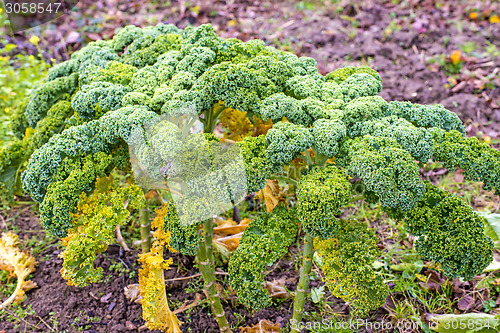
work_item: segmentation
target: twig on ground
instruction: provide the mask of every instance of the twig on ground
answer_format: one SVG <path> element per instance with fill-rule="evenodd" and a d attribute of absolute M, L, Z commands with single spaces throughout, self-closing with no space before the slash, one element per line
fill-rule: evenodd
<path fill-rule="evenodd" d="M 119 255 L 118 259 L 125 267 L 128 271 L 130 271 L 130 267 L 120 258 L 124 255 L 124 249 L 120 247 Z"/>
<path fill-rule="evenodd" d="M 36 317 L 39 319 L 40 319 L 40 321 L 46 325 L 51 331 L 55 332 L 55 329 L 45 322 L 41 317 L 37 315 Z"/>
<path fill-rule="evenodd" d="M 129 252 L 130 250 L 126 243 L 125 242 L 121 233 L 120 225 L 117 225 L 116 228 L 116 240 L 118 244 L 122 247 L 125 252 Z"/>
<path fill-rule="evenodd" d="M 198 277 L 202 276 L 201 275 L 200 273 L 189 276 L 178 278 L 174 278 L 165 280 L 165 282 L 169 282 L 185 280 L 192 279 Z M 224 272 L 215 272 L 215 275 L 229 275 L 228 273 Z"/>
<path fill-rule="evenodd" d="M 7 229 L 7 225 L 5 221 L 5 219 L 1 213 L 0 216 L 0 229 Z"/>
<path fill-rule="evenodd" d="M 7 308 L 2 309 L 7 312 L 10 315 L 26 325 L 30 326 L 37 329 L 41 329 L 39 327 L 30 323 L 24 319 L 18 316 L 13 312 Z"/>
<path fill-rule="evenodd" d="M 177 314 L 185 311 L 198 305 L 201 299 L 201 295 L 197 293 L 194 301 L 191 303 L 187 305 L 183 305 L 178 309 L 172 312 L 175 314 Z"/>

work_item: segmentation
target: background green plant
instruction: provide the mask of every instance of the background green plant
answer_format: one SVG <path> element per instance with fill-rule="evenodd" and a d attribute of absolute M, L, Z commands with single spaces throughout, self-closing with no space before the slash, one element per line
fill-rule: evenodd
<path fill-rule="evenodd" d="M 0 39 L 0 43 L 5 45 L 0 51 L 0 148 L 6 146 L 6 144 L 14 139 L 14 135 L 10 127 L 10 118 L 13 115 L 16 105 L 30 94 L 33 89 L 46 77 L 48 68 L 51 66 L 41 58 L 40 55 L 34 56 L 16 52 L 17 46 L 14 44 L 9 44 L 4 40 Z"/>

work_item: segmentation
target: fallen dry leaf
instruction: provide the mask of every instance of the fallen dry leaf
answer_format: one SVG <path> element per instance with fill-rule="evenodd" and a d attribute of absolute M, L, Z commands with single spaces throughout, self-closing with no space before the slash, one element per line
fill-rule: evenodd
<path fill-rule="evenodd" d="M 241 239 L 243 232 L 225 237 L 218 237 L 214 238 L 214 242 L 221 244 L 225 247 L 231 252 L 235 251 L 237 248 Z"/>
<path fill-rule="evenodd" d="M 273 125 L 272 121 L 269 119 L 266 121 L 264 121 L 260 118 L 254 115 L 253 118 L 254 127 L 254 131 L 253 136 L 256 137 L 258 136 L 267 134 L 268 131 Z"/>
<path fill-rule="evenodd" d="M 0 304 L 0 310 L 11 304 L 12 302 L 19 303 L 24 299 L 25 292 L 38 286 L 33 281 L 26 281 L 27 276 L 34 272 L 36 263 L 35 258 L 26 251 L 21 251 L 19 248 L 20 243 L 17 235 L 11 232 L 3 233 L 0 242 L 0 268 L 7 271 L 10 275 L 15 275 L 17 278 L 17 285 L 15 290 L 9 298 Z"/>
<path fill-rule="evenodd" d="M 275 298 L 292 298 L 291 294 L 287 291 L 285 287 L 284 286 L 287 278 L 283 277 L 278 280 L 273 280 L 272 282 L 266 281 L 265 282 L 265 287 L 268 291 L 270 295 L 270 297 Z"/>
<path fill-rule="evenodd" d="M 240 328 L 240 332 L 243 333 L 271 333 L 280 332 L 280 326 L 279 324 L 275 324 L 268 320 L 264 319 L 257 324 L 251 327 L 247 326 L 247 327 Z"/>
<path fill-rule="evenodd" d="M 264 188 L 260 191 L 256 193 L 256 197 L 257 197 L 262 201 L 260 202 L 265 202 L 266 208 L 268 212 L 272 212 L 275 207 L 281 202 L 284 202 L 284 194 L 279 184 L 278 180 L 267 180 Z"/>
<path fill-rule="evenodd" d="M 198 293 L 196 293 L 195 298 L 195 299 L 192 303 L 188 304 L 185 304 L 181 305 L 181 307 L 174 311 L 172 312 L 175 314 L 177 314 L 187 310 L 194 307 L 198 305 L 201 299 L 201 295 Z"/>
<path fill-rule="evenodd" d="M 240 233 L 244 231 L 250 222 L 250 219 L 246 218 L 244 219 L 238 224 L 230 218 L 228 219 L 223 221 L 216 227 L 214 227 L 214 230 L 215 234 L 230 235 L 232 235 Z"/>
<path fill-rule="evenodd" d="M 471 309 L 475 303 L 475 299 L 470 295 L 467 294 L 459 300 L 457 305 L 460 310 L 463 311 L 467 311 Z"/>
<path fill-rule="evenodd" d="M 126 297 L 129 301 L 134 302 L 138 304 L 140 304 L 140 301 L 142 298 L 139 291 L 139 284 L 130 284 L 124 288 L 124 293 Z"/>

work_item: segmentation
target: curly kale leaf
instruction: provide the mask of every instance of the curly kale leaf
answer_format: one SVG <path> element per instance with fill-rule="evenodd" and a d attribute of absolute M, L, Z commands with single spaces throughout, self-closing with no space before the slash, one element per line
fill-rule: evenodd
<path fill-rule="evenodd" d="M 170 232 L 169 246 L 173 249 L 184 255 L 189 255 L 193 256 L 197 253 L 202 237 L 199 232 L 200 228 L 200 224 L 192 224 L 188 226 L 181 226 L 175 207 L 174 203 L 169 203 L 169 208 L 164 218 L 164 223 L 163 228 L 165 232 Z"/>
<path fill-rule="evenodd" d="M 107 112 L 119 109 L 122 105 L 122 99 L 130 90 L 130 89 L 119 84 L 114 84 L 107 82 L 96 82 L 89 85 L 83 86 L 75 95 L 72 101 L 72 106 L 76 113 L 84 120 L 90 120 L 96 118 L 98 118 Z"/>
<path fill-rule="evenodd" d="M 407 120 L 399 118 L 396 116 L 391 116 L 380 119 L 364 122 L 359 135 L 370 135 L 380 137 L 392 138 L 400 144 L 403 149 L 407 151 L 416 159 L 422 163 L 426 163 L 434 154 L 434 142 L 432 139 L 432 135 L 424 128 L 416 127 Z"/>
<path fill-rule="evenodd" d="M 424 259 L 432 260 L 441 265 L 445 275 L 454 278 L 462 277 L 467 280 L 471 279 L 477 274 L 481 274 L 486 267 L 490 264 L 493 258 L 493 241 L 484 234 L 485 219 L 473 211 L 471 207 L 458 197 L 440 189 L 427 182 L 426 192 L 415 208 L 407 213 L 404 220 L 408 232 L 417 237 L 416 250 Z"/>
<path fill-rule="evenodd" d="M 498 195 L 500 192 L 500 153 L 497 149 L 492 149 L 486 142 L 480 142 L 476 137 L 463 137 L 460 132 L 454 130 L 447 132 L 437 128 L 429 130 L 434 138 L 434 158 L 435 160 L 444 162 L 444 166 L 449 170 L 453 170 L 460 168 L 465 170 L 464 175 L 466 180 L 479 181 L 484 182 L 484 190 L 494 190 Z"/>
<path fill-rule="evenodd" d="M 313 146 L 316 152 L 327 156 L 332 157 L 338 154 L 340 146 L 347 135 L 347 131 L 346 126 L 342 122 L 338 120 L 323 119 L 319 119 L 314 122 L 311 132 L 312 132 L 314 142 Z"/>
<path fill-rule="evenodd" d="M 266 144 L 267 146 L 266 155 L 270 162 L 278 168 L 284 164 L 288 164 L 302 152 L 311 147 L 313 143 L 313 137 L 309 129 L 302 126 L 287 122 L 277 122 L 268 132 L 266 136 Z"/>
<path fill-rule="evenodd" d="M 60 63 L 49 69 L 49 72 L 47 80 L 49 82 L 57 79 L 71 76 L 71 75 L 79 73 L 85 70 L 85 68 L 90 67 L 97 66 L 102 68 L 106 67 L 106 64 L 111 61 L 119 61 L 120 57 L 112 50 L 110 41 L 102 41 L 91 42 L 87 46 L 72 54 L 70 60 Z"/>
<path fill-rule="evenodd" d="M 368 74 L 374 77 L 377 81 L 382 82 L 381 76 L 374 70 L 367 66 L 361 66 L 357 67 L 351 66 L 347 66 L 345 67 L 339 68 L 333 71 L 326 75 L 326 79 L 335 83 L 340 84 L 352 75 L 357 74 L 362 74 L 360 73 Z"/>
<path fill-rule="evenodd" d="M 214 63 L 216 57 L 216 53 L 210 49 L 206 47 L 192 47 L 183 59 L 177 64 L 176 70 L 179 71 L 190 72 L 194 77 L 198 77 L 210 68 Z"/>
<path fill-rule="evenodd" d="M 367 228 L 365 223 L 357 220 L 339 220 L 339 228 L 338 235 L 331 239 L 323 240 L 315 239 L 314 245 L 322 262 L 321 268 L 325 275 L 325 281 L 328 288 L 335 296 L 341 298 L 353 308 L 353 316 L 365 316 L 368 312 L 383 305 L 388 294 L 388 289 L 381 276 L 376 274 L 373 267 L 373 263 L 381 254 L 377 246 L 377 241 L 373 232 Z"/>
<path fill-rule="evenodd" d="M 274 171 L 273 167 L 270 163 L 266 155 L 266 138 L 263 134 L 257 137 L 246 137 L 241 141 L 237 142 L 237 144 L 240 148 L 245 166 L 248 190 L 248 193 L 260 191 L 265 185 L 267 180 Z"/>
<path fill-rule="evenodd" d="M 150 103 L 151 102 L 151 98 L 147 95 L 139 92 L 130 92 L 123 96 L 121 103 L 124 106 L 132 106 L 134 105 L 143 106 L 147 107 Z"/>
<path fill-rule="evenodd" d="M 446 131 L 457 130 L 464 136 L 465 134 L 465 129 L 462 122 L 456 114 L 446 109 L 441 104 L 433 105 L 425 105 L 415 104 L 408 102 L 391 101 L 389 104 L 389 114 L 398 116 L 398 117 L 403 118 L 416 125 L 414 126 L 428 128 L 435 127 L 440 128 Z"/>
<path fill-rule="evenodd" d="M 382 86 L 381 82 L 369 74 L 361 73 L 359 74 L 354 74 L 350 76 L 344 81 L 340 85 L 340 91 L 342 92 L 344 101 L 348 102 L 360 97 L 375 96 L 379 94 L 382 90 Z"/>
<path fill-rule="evenodd" d="M 115 111 L 108 112 L 99 119 L 66 129 L 60 134 L 54 135 L 49 142 L 34 152 L 25 171 L 22 175 L 23 187 L 35 201 L 42 202 L 49 184 L 54 181 L 53 175 L 57 173 L 65 157 L 79 158 L 99 152 L 111 152 L 116 147 L 128 140 L 132 129 L 142 125 L 157 115 L 155 113 L 140 107 L 126 107 Z"/>
<path fill-rule="evenodd" d="M 131 81 L 133 76 L 138 69 L 136 67 L 118 62 L 119 61 L 111 61 L 106 64 L 105 68 L 99 67 L 101 66 L 91 65 L 86 67 L 80 72 L 79 79 L 79 85 L 82 86 L 90 84 L 97 82 L 107 82 L 115 84 L 128 85 Z"/>
<path fill-rule="evenodd" d="M 395 140 L 383 137 L 375 137 L 367 135 L 353 140 L 349 139 L 344 143 L 341 150 L 342 152 L 338 163 L 346 168 L 347 173 L 352 177 L 358 177 L 362 179 L 366 187 L 366 191 L 372 192 L 378 197 L 382 205 L 387 208 L 399 208 L 403 211 L 408 211 L 415 207 L 425 191 L 425 185 L 420 179 L 420 168 L 411 155 L 398 144 Z"/>
<path fill-rule="evenodd" d="M 267 72 L 263 68 L 257 69 L 250 68 L 244 63 L 239 64 L 225 63 L 220 63 L 209 68 L 193 86 L 194 90 L 199 91 L 204 98 L 211 105 L 220 100 L 224 102 L 226 106 L 234 109 L 255 112 L 259 107 L 259 102 L 263 99 L 271 95 L 280 91 Z"/>
<path fill-rule="evenodd" d="M 26 130 L 29 126 L 28 118 L 27 118 L 25 113 L 26 107 L 29 101 L 29 98 L 25 98 L 17 101 L 16 105 L 13 106 L 13 111 L 10 117 L 10 128 L 16 137 L 16 138 L 22 140 L 26 133 Z"/>
<path fill-rule="evenodd" d="M 294 209 L 288 209 L 282 206 L 276 206 L 272 213 L 265 213 L 251 222 L 245 231 L 240 241 L 238 248 L 232 255 L 229 265 L 229 270 L 230 284 L 238 296 L 239 300 L 246 306 L 255 309 L 263 308 L 271 305 L 271 300 L 267 291 L 263 287 L 264 280 L 262 275 L 265 270 L 288 251 L 288 247 L 292 244 L 296 236 L 299 224 Z"/>
<path fill-rule="evenodd" d="M 114 166 L 114 157 L 103 152 L 99 152 L 81 159 L 74 160 L 70 158 L 63 160 L 62 166 L 54 176 L 54 181 L 48 186 L 46 195 L 40 206 L 40 222 L 48 232 L 58 237 L 65 237 L 70 229 L 73 227 L 73 214 L 76 213 L 77 205 L 81 193 L 87 193 L 91 191 L 97 178 L 106 176 Z"/>
<path fill-rule="evenodd" d="M 131 185 L 127 187 L 119 187 L 118 184 L 113 184 L 113 178 L 99 178 L 95 184 L 96 190 L 88 195 L 82 194 L 79 199 L 78 207 L 75 216 L 75 226 L 63 240 L 64 250 L 61 255 L 64 261 L 61 275 L 67 280 L 70 285 L 82 287 L 101 279 L 103 268 L 94 268 L 94 262 L 98 254 L 105 251 L 109 245 L 115 241 L 115 234 L 116 226 L 126 224 L 129 219 L 130 210 L 145 207 L 145 201 L 142 189 L 135 185 Z"/>
<path fill-rule="evenodd" d="M 11 202 L 15 193 L 19 190 L 19 171 L 22 165 L 26 160 L 26 152 L 25 143 L 20 140 L 12 141 L 5 149 L 0 149 L 0 200 L 2 204 Z"/>
<path fill-rule="evenodd" d="M 316 77 L 305 75 L 302 76 L 295 76 L 289 79 L 285 85 L 287 93 L 294 97 L 298 99 L 304 99 L 310 97 L 316 98 L 320 98 L 322 94 L 321 89 L 324 77 Z"/>
<path fill-rule="evenodd" d="M 271 119 L 274 123 L 281 121 L 285 116 L 291 123 L 298 124 L 305 126 L 309 126 L 313 120 L 310 115 L 303 111 L 300 101 L 283 93 L 277 93 L 268 97 L 261 102 L 259 110 L 257 112 L 264 120 Z"/>
<path fill-rule="evenodd" d="M 15 192 L 21 192 L 20 181 L 20 175 L 25 163 L 33 152 L 47 142 L 54 135 L 61 132 L 65 126 L 65 121 L 72 113 L 71 103 L 66 101 L 59 101 L 51 107 L 47 113 L 47 116 L 40 121 L 35 129 L 29 128 L 26 132 L 26 136 L 20 141 L 16 140 L 4 149 L 0 150 L 0 197 L 7 202 L 13 198 Z"/>
<path fill-rule="evenodd" d="M 297 192 L 297 200 L 298 214 L 304 229 L 310 235 L 323 239 L 327 239 L 336 236 L 339 229 L 339 225 L 335 216 L 340 213 L 340 209 L 349 203 L 352 188 L 347 176 L 344 172 L 333 165 L 328 165 L 322 168 L 315 167 L 308 175 L 301 177 Z"/>
<path fill-rule="evenodd" d="M 351 138 L 360 135 L 361 131 L 364 127 L 364 122 L 384 117 L 388 115 L 388 103 L 382 98 L 378 96 L 370 96 L 366 97 L 362 97 L 354 100 L 348 103 L 343 110 L 341 119 L 347 127 L 347 133 Z"/>
<path fill-rule="evenodd" d="M 75 73 L 67 77 L 62 77 L 46 83 L 34 91 L 26 107 L 25 114 L 28 120 L 30 127 L 35 128 L 39 120 L 43 118 L 47 113 L 47 111 L 51 108 L 53 104 L 62 99 L 65 99 L 77 89 L 78 85 L 78 74 Z"/>
<path fill-rule="evenodd" d="M 152 35 L 146 35 L 134 41 L 127 49 L 123 57 L 124 63 L 138 67 L 142 67 L 155 64 L 160 56 L 164 53 L 173 50 L 179 50 L 181 47 L 182 40 L 179 34 L 160 34 L 156 37 Z"/>

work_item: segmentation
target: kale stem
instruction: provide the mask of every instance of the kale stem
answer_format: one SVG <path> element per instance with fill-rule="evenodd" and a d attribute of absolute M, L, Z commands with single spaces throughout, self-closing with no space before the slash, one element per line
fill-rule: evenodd
<path fill-rule="evenodd" d="M 203 222 L 204 237 L 200 244 L 197 255 L 201 273 L 204 281 L 204 285 L 212 311 L 222 333 L 230 333 L 232 332 L 227 321 L 216 286 L 215 269 L 215 262 L 213 252 L 213 234 L 214 232 L 212 219 L 208 219 Z M 205 112 L 204 129 L 204 133 L 212 133 L 219 117 L 225 108 L 224 104 L 218 102 L 213 105 L 208 112 Z"/>
<path fill-rule="evenodd" d="M 300 158 L 304 160 L 307 164 L 309 166 L 315 165 L 314 164 L 314 163 L 311 156 L 309 152 L 309 150 L 304 151 L 305 155 L 300 154 L 299 157 Z"/>
<path fill-rule="evenodd" d="M 150 230 L 151 232 L 150 211 L 149 206 L 147 203 L 146 207 L 140 209 L 140 225 L 141 243 L 142 253 L 146 253 L 150 251 L 151 247 L 151 241 Z"/>
<path fill-rule="evenodd" d="M 200 243 L 199 249 L 197 254 L 200 267 L 200 271 L 203 277 L 205 290 L 206 290 L 212 311 L 219 325 L 220 332 L 224 333 L 228 333 L 232 332 L 227 321 L 224 310 L 221 303 L 220 296 L 216 288 L 215 269 L 215 264 L 213 252 L 213 232 L 214 232 L 212 219 L 208 219 L 203 222 L 204 238 Z"/>
<path fill-rule="evenodd" d="M 316 165 L 321 167 L 325 166 L 326 161 L 328 160 L 328 156 L 327 155 L 315 152 L 316 160 Z"/>
<path fill-rule="evenodd" d="M 292 185 L 297 186 L 298 186 L 298 181 L 289 177 L 280 175 L 274 175 L 270 177 L 272 179 L 280 181 L 281 180 L 286 182 Z"/>
<path fill-rule="evenodd" d="M 310 279 L 309 275 L 311 271 L 312 265 L 312 259 L 314 251 L 313 244 L 313 237 L 307 233 L 304 238 L 303 259 L 302 265 L 300 269 L 300 276 L 295 297 L 293 311 L 293 315 L 292 320 L 294 320 L 297 324 L 301 322 L 304 312 L 305 300 Z M 301 332 L 297 328 L 293 328 L 290 333 L 296 333 Z"/>
<path fill-rule="evenodd" d="M 207 111 L 205 113 L 204 128 L 204 132 L 207 133 L 213 133 L 214 129 L 221 114 L 226 108 L 223 102 L 217 102 Z"/>
<path fill-rule="evenodd" d="M 350 197 L 352 198 L 348 201 L 351 202 L 352 202 L 365 199 L 365 196 L 363 195 L 359 195 L 357 196 Z"/>

